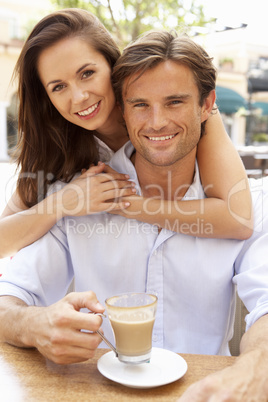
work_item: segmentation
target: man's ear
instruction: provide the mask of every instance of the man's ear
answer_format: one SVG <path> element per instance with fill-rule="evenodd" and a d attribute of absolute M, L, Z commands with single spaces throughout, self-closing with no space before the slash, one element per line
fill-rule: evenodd
<path fill-rule="evenodd" d="M 212 90 L 209 94 L 207 98 L 205 100 L 202 106 L 202 110 L 201 114 L 202 114 L 201 118 L 201 122 L 203 122 L 209 118 L 207 117 L 209 117 L 216 100 L 216 94 L 215 90 Z"/>

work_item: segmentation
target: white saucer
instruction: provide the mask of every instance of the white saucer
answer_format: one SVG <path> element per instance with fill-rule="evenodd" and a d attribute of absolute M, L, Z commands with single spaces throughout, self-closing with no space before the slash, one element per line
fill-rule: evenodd
<path fill-rule="evenodd" d="M 161 386 L 175 381 L 182 377 L 187 372 L 187 363 L 181 356 L 173 352 L 164 349 L 156 348 L 152 348 L 151 362 L 135 365 L 131 365 L 120 362 L 112 351 L 105 354 L 98 360 L 97 366 L 100 373 L 109 379 L 126 386 L 134 388 L 149 388 Z"/>

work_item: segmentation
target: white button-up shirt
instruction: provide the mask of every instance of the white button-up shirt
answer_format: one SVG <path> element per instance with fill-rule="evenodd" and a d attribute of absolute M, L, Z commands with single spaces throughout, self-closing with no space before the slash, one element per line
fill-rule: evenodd
<path fill-rule="evenodd" d="M 123 292 L 138 291 L 154 292 L 158 297 L 158 306 L 153 335 L 153 346 L 166 348 L 179 353 L 229 354 L 228 341 L 232 338 L 235 306 L 235 286 L 250 313 L 247 317 L 247 327 L 251 325 L 262 315 L 268 313 L 268 179 L 255 181 L 252 190 L 255 214 L 255 230 L 253 236 L 247 241 L 199 238 L 164 229 L 159 234 L 156 226 L 119 216 L 103 213 L 88 216 L 64 218 L 41 239 L 17 253 L 0 279 L 0 295 L 12 295 L 20 298 L 30 305 L 44 306 L 52 304 L 64 296 L 74 276 L 76 291 L 93 290 L 102 304 L 107 297 Z M 133 150 L 133 146 L 129 143 L 112 157 L 111 166 L 117 170 L 129 174 L 131 179 L 139 186 L 135 170 L 129 158 Z M 194 182 L 187 192 L 185 199 L 204 198 L 197 167 Z M 103 326 L 104 333 L 112 342 L 113 338 L 108 319 L 104 319 Z"/>

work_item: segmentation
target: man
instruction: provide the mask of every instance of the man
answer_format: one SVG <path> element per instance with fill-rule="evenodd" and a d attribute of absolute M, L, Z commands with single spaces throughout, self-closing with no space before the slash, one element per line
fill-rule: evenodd
<path fill-rule="evenodd" d="M 217 354 L 228 354 L 228 342 L 232 336 L 234 313 L 235 284 L 250 313 L 247 318 L 248 331 L 241 342 L 242 353 L 233 366 L 209 377 L 190 388 L 181 400 L 190 401 L 223 400 L 228 397 L 235 401 L 267 401 L 268 333 L 268 264 L 266 254 L 268 234 L 268 216 L 262 216 L 261 202 L 267 207 L 267 195 L 256 193 L 253 198 L 256 224 L 254 235 L 247 241 L 204 239 L 187 236 L 119 216 L 106 214 L 64 219 L 39 241 L 18 253 L 0 282 L 0 340 L 20 346 L 36 347 L 47 357 L 59 363 L 69 363 L 86 360 L 92 356 L 100 341 L 95 331 L 101 326 L 101 317 L 80 312 L 83 308 L 96 313 L 103 312 L 105 297 L 128 291 L 145 291 L 157 293 L 158 307 L 153 336 L 153 346 L 166 348 L 178 352 Z M 131 141 L 113 157 L 111 166 L 130 175 L 144 195 L 153 196 L 161 189 L 165 198 L 184 197 L 203 198 L 204 194 L 198 174 L 198 167 L 195 160 L 201 125 L 209 117 L 215 101 L 215 72 L 210 60 L 201 48 L 186 38 L 178 38 L 164 32 L 148 34 L 126 49 L 115 70 L 114 77 L 119 84 L 117 88 Z M 77 292 L 64 296 L 74 275 Z M 102 327 L 107 337 L 113 339 L 110 328 L 105 318 Z"/>

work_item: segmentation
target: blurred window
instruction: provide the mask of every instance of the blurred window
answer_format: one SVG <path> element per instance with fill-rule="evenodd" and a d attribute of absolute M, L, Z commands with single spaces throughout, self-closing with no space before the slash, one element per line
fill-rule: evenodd
<path fill-rule="evenodd" d="M 20 38 L 20 20 L 19 15 L 15 13 L 10 10 L 4 8 L 0 8 L 0 41 L 6 40 L 9 39 L 16 39 Z"/>

